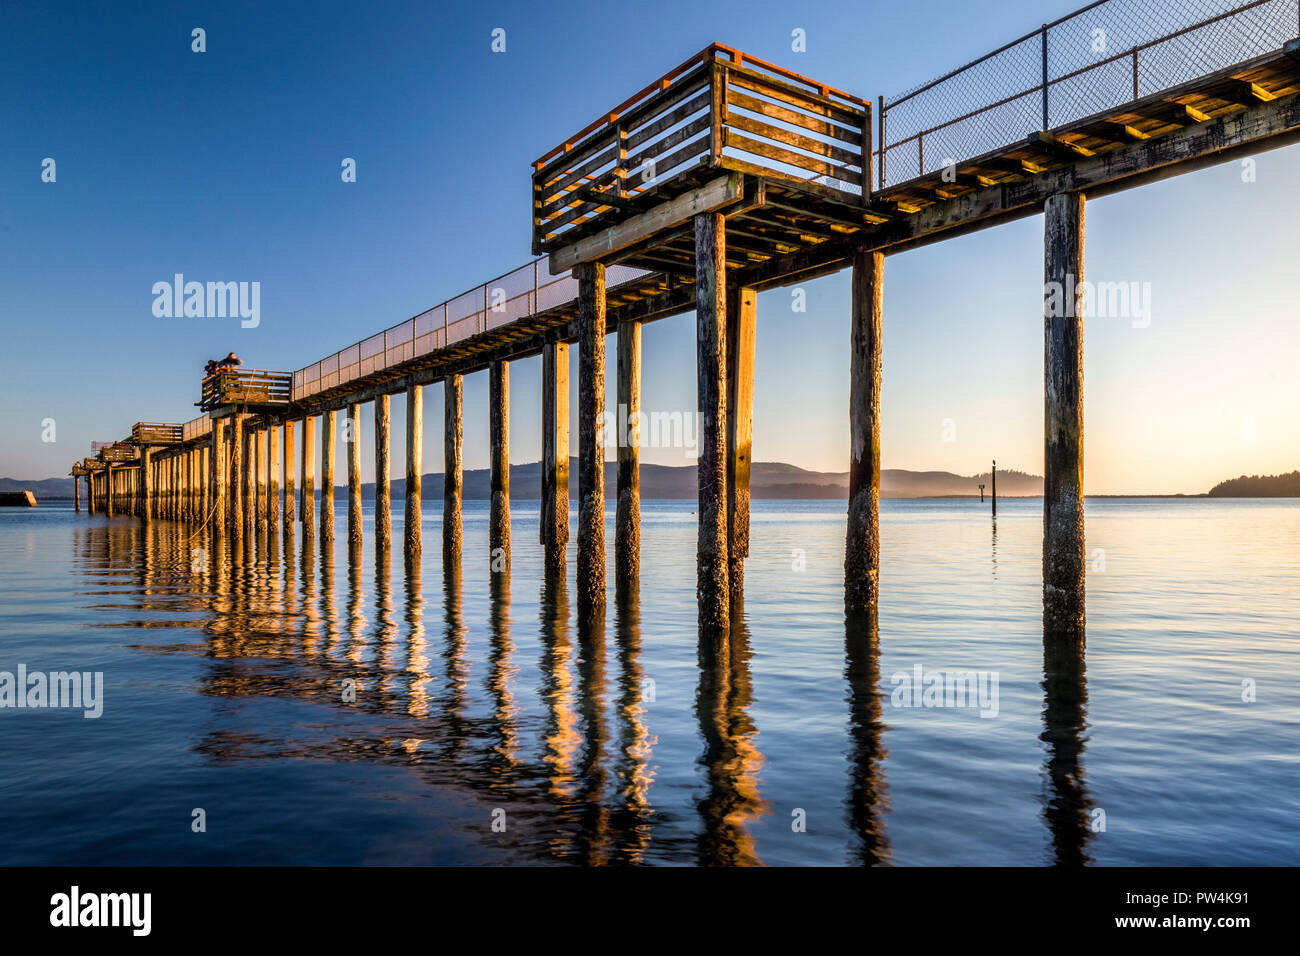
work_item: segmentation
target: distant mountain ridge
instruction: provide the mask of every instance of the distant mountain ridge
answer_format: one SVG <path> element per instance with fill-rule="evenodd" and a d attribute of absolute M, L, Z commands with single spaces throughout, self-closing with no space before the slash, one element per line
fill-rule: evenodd
<path fill-rule="evenodd" d="M 848 472 L 817 472 L 780 462 L 754 462 L 751 471 L 751 497 L 759 499 L 848 499 Z M 881 493 L 884 498 L 979 496 L 978 484 L 985 484 L 985 495 L 992 493 L 988 474 L 965 477 L 944 471 L 917 472 L 900 469 L 887 469 L 881 471 Z M 640 464 L 640 490 L 643 499 L 694 499 L 697 495 L 695 465 L 671 466 L 644 463 Z M 31 490 L 39 500 L 71 500 L 73 489 L 71 477 L 24 481 L 0 477 L 0 492 Z M 541 476 L 540 461 L 510 466 L 511 499 L 532 500 L 540 498 Z M 998 472 L 998 489 L 1000 497 L 1029 497 L 1042 495 L 1042 477 L 1012 470 Z M 463 473 L 463 497 L 470 500 L 490 498 L 489 470 L 475 469 Z M 443 474 L 430 472 L 422 477 L 422 496 L 427 500 L 440 499 L 443 492 Z M 616 482 L 616 462 L 606 462 L 605 485 L 611 492 Z M 393 498 L 405 498 L 405 478 L 394 478 L 390 484 Z M 570 459 L 570 494 L 576 495 L 577 459 Z M 362 485 L 363 498 L 373 499 L 375 486 L 369 482 Z M 346 496 L 346 484 L 336 486 L 336 496 Z"/>

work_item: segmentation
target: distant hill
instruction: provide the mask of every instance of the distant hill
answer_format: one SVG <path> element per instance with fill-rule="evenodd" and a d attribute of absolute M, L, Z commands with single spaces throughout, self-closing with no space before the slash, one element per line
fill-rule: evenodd
<path fill-rule="evenodd" d="M 751 472 L 751 496 L 760 499 L 847 499 L 848 472 L 827 473 L 812 471 L 784 463 L 755 462 Z M 991 491 L 988 474 L 967 477 L 941 471 L 919 472 L 888 468 L 881 473 L 881 491 L 884 498 L 979 496 L 978 484 L 986 484 L 985 494 Z M 641 496 L 645 499 L 694 499 L 697 494 L 695 465 L 671 466 L 643 463 L 640 467 Z M 26 481 L 0 477 L 0 492 L 32 490 L 39 501 L 72 499 L 71 477 Z M 998 490 L 1001 497 L 1026 497 L 1042 495 L 1042 477 L 1010 470 L 998 472 Z M 524 500 L 540 498 L 540 461 L 511 466 L 511 498 Z M 476 469 L 463 472 L 463 494 L 466 499 L 486 499 L 490 497 L 489 470 Z M 423 475 L 423 496 L 431 501 L 442 497 L 443 477 L 440 473 Z M 605 479 L 609 494 L 616 484 L 616 463 L 607 461 Z M 405 497 L 405 478 L 394 478 L 391 484 L 393 498 Z M 577 460 L 571 459 L 571 495 L 576 494 Z M 373 498 L 374 483 L 363 483 L 364 498 Z M 337 486 L 336 495 L 346 495 L 346 484 Z"/>
<path fill-rule="evenodd" d="M 1242 476 L 1219 483 L 1207 493 L 1212 497 L 1300 497 L 1300 471 L 1273 476 Z"/>

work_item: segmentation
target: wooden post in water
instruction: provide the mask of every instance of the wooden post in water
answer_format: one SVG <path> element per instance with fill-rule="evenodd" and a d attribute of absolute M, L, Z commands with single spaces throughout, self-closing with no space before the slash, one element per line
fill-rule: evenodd
<path fill-rule="evenodd" d="M 81 484 L 79 475 L 74 475 L 74 513 L 80 513 L 81 509 Z"/>
<path fill-rule="evenodd" d="M 617 409 L 615 419 L 617 446 L 617 462 L 615 551 L 616 581 L 629 582 L 639 578 L 640 521 L 639 468 L 639 447 L 641 392 L 641 325 L 637 322 L 621 322 L 617 330 L 616 389 Z"/>
<path fill-rule="evenodd" d="M 404 561 L 408 567 L 419 563 L 422 553 L 422 453 L 423 431 L 423 386 L 414 384 L 407 387 L 406 394 L 406 467 L 404 529 Z"/>
<path fill-rule="evenodd" d="M 997 512 L 997 498 L 996 475 L 996 461 L 993 459 L 991 470 L 991 504 L 992 516 L 996 518 Z"/>
<path fill-rule="evenodd" d="M 92 471 L 86 475 L 87 495 L 89 514 L 93 516 L 97 513 L 96 509 L 95 488 L 95 473 Z"/>
<path fill-rule="evenodd" d="M 603 608 L 605 604 L 604 473 L 604 446 L 597 440 L 605 407 L 605 356 L 606 308 L 605 264 L 597 262 L 579 264 L 575 269 L 579 285 L 579 444 L 578 467 L 579 499 L 576 595 L 580 610 Z"/>
<path fill-rule="evenodd" d="M 494 573 L 499 570 L 508 571 L 510 561 L 511 535 L 509 456 L 509 362 L 493 361 L 489 367 L 489 428 L 490 492 L 489 553 L 490 568 Z"/>
<path fill-rule="evenodd" d="M 225 419 L 212 419 L 210 432 L 211 447 L 209 456 L 215 504 L 213 515 L 214 528 L 219 531 L 224 529 L 228 520 L 227 509 L 227 469 L 225 449 Z"/>
<path fill-rule="evenodd" d="M 718 633 L 729 630 L 729 611 L 727 507 L 727 399 L 725 219 L 720 213 L 702 213 L 695 216 L 697 351 L 697 396 L 700 419 L 700 453 L 697 462 L 698 496 L 697 577 L 698 618 L 700 629 Z"/>
<path fill-rule="evenodd" d="M 244 499 L 245 511 L 245 529 L 251 535 L 255 535 L 257 528 L 257 505 L 258 501 L 257 482 L 257 429 L 251 426 L 245 430 L 245 465 L 243 478 L 245 485 Z"/>
<path fill-rule="evenodd" d="M 105 510 L 106 516 L 110 518 L 114 517 L 115 511 L 115 485 L 114 487 L 115 473 L 111 462 L 107 465 L 105 487 L 106 491 L 105 498 Z"/>
<path fill-rule="evenodd" d="M 334 492 L 337 425 L 337 411 L 332 409 L 322 413 L 321 460 L 321 494 L 319 524 L 322 545 L 334 540 Z"/>
<path fill-rule="evenodd" d="M 316 416 L 308 413 L 303 420 L 303 435 L 300 456 L 300 467 L 302 479 L 301 497 L 299 513 L 305 539 L 315 535 L 315 491 L 314 484 Z"/>
<path fill-rule="evenodd" d="M 152 491 L 153 487 L 152 470 L 153 464 L 152 449 L 146 445 L 141 448 L 140 515 L 147 521 L 153 517 Z"/>
<path fill-rule="evenodd" d="M 387 554 L 391 547 L 390 420 L 390 395 L 384 393 L 374 399 L 374 426 L 375 436 L 374 455 L 375 477 L 375 541 L 377 557 Z M 380 558 L 386 568 L 386 559 Z"/>
<path fill-rule="evenodd" d="M 347 461 L 349 496 L 348 527 L 349 553 L 359 553 L 363 543 L 363 533 L 361 484 L 360 403 L 350 403 L 347 409 Z"/>
<path fill-rule="evenodd" d="M 883 337 L 883 277 L 884 257 L 881 252 L 857 249 L 852 264 L 850 382 L 850 453 L 849 500 L 845 560 L 845 603 L 849 611 L 865 611 L 875 606 L 878 594 L 881 392 L 881 361 Z"/>
<path fill-rule="evenodd" d="M 275 533 L 278 529 L 280 521 L 280 452 L 279 427 L 276 422 L 268 423 L 267 434 L 267 525 L 269 533 Z"/>
<path fill-rule="evenodd" d="M 1083 464 L 1083 368 L 1084 194 L 1063 193 L 1050 196 L 1045 205 L 1045 442 L 1043 570 L 1044 626 L 1046 634 L 1082 632 L 1085 615 Z"/>
<path fill-rule="evenodd" d="M 463 377 L 454 373 L 444 380 L 444 489 L 443 512 L 443 545 L 444 565 L 454 558 L 459 563 L 462 545 L 463 440 Z"/>
<path fill-rule="evenodd" d="M 257 430 L 254 439 L 256 451 L 256 516 L 258 531 L 266 530 L 268 524 L 269 502 L 268 465 L 269 425 Z"/>
<path fill-rule="evenodd" d="M 284 500 L 283 515 L 283 528 L 291 533 L 296 516 L 295 483 L 295 423 L 292 419 L 285 422 L 284 430 L 283 467 Z"/>
<path fill-rule="evenodd" d="M 569 538 L 569 347 L 567 343 L 554 342 L 544 345 L 542 355 L 542 456 L 540 536 L 544 551 L 544 565 L 547 576 L 564 575 L 567 545 Z"/>
<path fill-rule="evenodd" d="M 756 293 L 755 289 L 738 287 L 731 290 L 727 308 L 727 333 L 726 354 L 728 378 L 727 406 L 728 420 L 728 482 L 729 584 L 733 619 L 744 589 L 744 562 L 750 551 L 750 488 L 756 332 Z"/>

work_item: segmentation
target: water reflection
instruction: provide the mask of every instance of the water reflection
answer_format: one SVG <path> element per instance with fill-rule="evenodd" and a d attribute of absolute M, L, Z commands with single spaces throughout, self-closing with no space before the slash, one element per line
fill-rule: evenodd
<path fill-rule="evenodd" d="M 852 848 L 852 862 L 864 865 L 877 865 L 889 862 L 891 854 L 883 817 L 888 808 L 883 766 L 887 755 L 880 738 L 883 727 L 879 656 L 878 605 L 872 601 L 865 610 L 846 613 L 845 674 L 849 689 L 850 782 L 847 803 L 849 823 L 856 841 Z"/>
<path fill-rule="evenodd" d="M 1082 759 L 1087 739 L 1087 701 L 1084 631 L 1080 628 L 1054 632 L 1044 630 L 1043 728 L 1040 738 L 1047 746 L 1044 776 L 1043 814 L 1050 834 L 1053 862 L 1059 866 L 1080 866 L 1093 862 L 1087 847 L 1094 835 L 1093 802 L 1086 785 Z"/>

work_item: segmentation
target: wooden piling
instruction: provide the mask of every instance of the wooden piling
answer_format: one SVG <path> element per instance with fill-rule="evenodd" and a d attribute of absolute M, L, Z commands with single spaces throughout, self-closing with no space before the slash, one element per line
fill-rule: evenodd
<path fill-rule="evenodd" d="M 244 494 L 245 517 L 244 515 L 245 528 L 251 537 L 257 529 L 257 443 L 256 439 L 257 429 L 251 426 L 245 430 Z"/>
<path fill-rule="evenodd" d="M 579 453 L 578 458 L 579 502 L 576 594 L 580 612 L 604 607 L 606 595 L 604 521 L 604 441 L 599 441 L 605 405 L 605 356 L 606 308 L 605 264 L 595 262 L 579 264 L 575 269 L 579 285 Z"/>
<path fill-rule="evenodd" d="M 110 518 L 114 517 L 115 511 L 115 491 L 114 484 L 115 474 L 113 465 L 109 463 L 106 468 L 106 477 L 105 486 L 106 490 L 105 499 L 105 510 L 106 516 Z"/>
<path fill-rule="evenodd" d="M 463 442 L 463 376 L 450 374 L 444 381 L 444 489 L 443 512 L 443 546 L 444 564 L 451 559 L 460 560 L 462 542 Z"/>
<path fill-rule="evenodd" d="M 144 520 L 150 520 L 153 516 L 153 504 L 152 500 L 153 484 L 152 476 L 153 460 L 151 448 L 146 445 L 141 448 L 141 470 L 140 493 L 141 498 L 140 513 Z"/>
<path fill-rule="evenodd" d="M 639 579 L 640 521 L 639 469 L 639 441 L 641 406 L 641 325 L 637 322 L 622 322 L 617 328 L 616 392 L 617 412 L 615 417 L 617 446 L 615 553 L 616 579 L 623 582 Z"/>
<path fill-rule="evenodd" d="M 1051 195 L 1045 206 L 1045 414 L 1043 573 L 1044 633 L 1066 634 L 1083 628 L 1085 616 L 1084 519 L 1083 484 L 1083 309 L 1085 197 L 1080 192 Z"/>
<path fill-rule="evenodd" d="M 305 539 L 315 536 L 315 491 L 314 484 L 316 417 L 310 414 L 303 417 L 303 435 L 300 456 L 300 466 L 302 482 L 299 513 Z"/>
<path fill-rule="evenodd" d="M 555 342 L 544 345 L 542 355 L 542 456 L 540 536 L 543 547 L 545 571 L 548 576 L 563 575 L 566 563 L 566 551 L 569 538 L 569 347 L 567 343 Z"/>
<path fill-rule="evenodd" d="M 254 440 L 256 460 L 255 480 L 256 484 L 256 517 L 258 530 L 263 532 L 268 526 L 269 503 L 268 464 L 269 426 L 258 429 L 254 434 Z"/>
<path fill-rule="evenodd" d="M 322 413 L 321 460 L 321 494 L 319 524 L 322 545 L 334 540 L 334 492 L 337 425 L 337 412 L 332 409 Z"/>
<path fill-rule="evenodd" d="M 509 461 L 509 362 L 493 361 L 489 367 L 489 439 L 490 485 L 489 553 L 490 567 L 495 571 L 509 568 L 511 540 Z"/>
<path fill-rule="evenodd" d="M 79 475 L 74 475 L 74 513 L 80 513 L 81 509 L 81 481 Z"/>
<path fill-rule="evenodd" d="M 700 454 L 697 462 L 698 496 L 697 576 L 698 619 L 701 630 L 724 632 L 729 628 L 729 608 L 727 518 L 727 414 L 725 218 L 719 213 L 705 213 L 695 216 L 697 351 L 697 395 L 700 418 Z"/>
<path fill-rule="evenodd" d="M 224 529 L 228 520 L 227 507 L 227 488 L 228 484 L 225 448 L 225 438 L 226 424 L 224 419 L 214 419 L 211 423 L 211 431 L 210 435 L 211 445 L 209 459 L 211 463 L 211 477 L 215 502 L 213 517 L 214 527 L 219 530 Z"/>
<path fill-rule="evenodd" d="M 749 288 L 736 287 L 729 290 L 727 310 L 727 339 L 726 352 L 728 379 L 727 405 L 728 419 L 728 579 L 733 618 L 739 601 L 743 600 L 744 564 L 750 549 L 750 488 L 756 330 L 756 290 Z"/>
<path fill-rule="evenodd" d="M 283 526 L 285 531 L 292 531 L 296 516 L 295 485 L 295 421 L 285 421 L 283 443 L 283 483 L 284 487 Z"/>
<path fill-rule="evenodd" d="M 407 566 L 417 564 L 422 554 L 422 452 L 423 430 L 423 389 L 421 385 L 409 385 L 406 391 L 406 467 L 404 529 L 404 559 Z"/>
<path fill-rule="evenodd" d="M 883 337 L 883 252 L 858 249 L 853 255 L 851 285 L 850 369 L 850 444 L 849 501 L 845 556 L 845 605 L 849 611 L 864 611 L 874 606 L 878 595 L 881 397 L 881 360 Z"/>
<path fill-rule="evenodd" d="M 275 422 L 268 424 L 266 445 L 267 451 L 267 497 L 266 518 L 268 531 L 273 533 L 278 530 L 280 522 L 280 449 L 279 426 Z"/>
<path fill-rule="evenodd" d="M 374 424 L 375 438 L 374 455 L 375 477 L 375 543 L 377 556 L 386 554 L 391 546 L 390 395 L 382 394 L 374 399 Z"/>
<path fill-rule="evenodd" d="M 244 471 L 243 462 L 243 424 L 242 417 L 237 411 L 231 418 L 229 480 L 230 500 L 229 504 L 232 536 L 237 539 L 242 538 L 244 517 L 243 478 Z"/>
<path fill-rule="evenodd" d="M 363 543 L 363 523 L 361 483 L 360 403 L 350 403 L 347 409 L 347 465 L 349 494 L 348 533 L 350 553 L 359 552 Z"/>
<path fill-rule="evenodd" d="M 92 472 L 87 475 L 87 494 L 89 514 L 93 516 L 97 513 L 97 506 L 95 494 L 96 475 Z"/>

